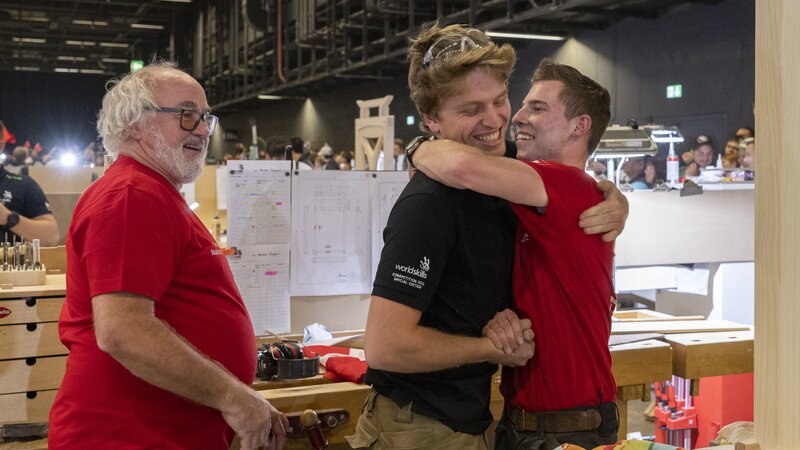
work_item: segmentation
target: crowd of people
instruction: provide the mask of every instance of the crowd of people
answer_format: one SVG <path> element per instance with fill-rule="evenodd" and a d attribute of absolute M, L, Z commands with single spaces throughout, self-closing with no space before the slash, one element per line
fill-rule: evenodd
<path fill-rule="evenodd" d="M 704 134 L 698 135 L 691 143 L 689 149 L 682 153 L 679 158 L 679 173 L 681 179 L 695 179 L 701 176 L 703 169 L 722 169 L 722 180 L 731 181 L 749 181 L 754 179 L 755 163 L 755 138 L 753 128 L 741 127 L 727 140 L 723 151 L 717 151 L 711 138 Z M 620 184 L 627 183 L 634 189 L 650 189 L 654 188 L 658 180 L 665 180 L 665 170 L 666 162 L 664 156 L 655 156 L 629 158 L 624 162 L 620 179 Z M 604 174 L 605 166 L 600 162 L 590 162 L 590 167 L 596 170 L 597 175 Z M 719 170 L 714 176 L 719 178 Z"/>
<path fill-rule="evenodd" d="M 27 175 L 29 166 L 64 165 L 83 167 L 93 167 L 102 165 L 105 152 L 102 145 L 94 141 L 88 143 L 82 152 L 77 145 L 72 145 L 65 147 L 56 146 L 46 152 L 40 143 L 31 144 L 29 140 L 20 145 L 13 146 L 15 142 L 6 142 L 3 149 L 0 149 L 0 158 L 7 171 L 17 174 L 22 173 Z"/>
<path fill-rule="evenodd" d="M 245 160 L 249 159 L 270 160 L 294 160 L 300 170 L 352 170 L 353 164 L 353 152 L 346 150 L 334 151 L 330 145 L 326 142 L 319 147 L 310 141 L 306 141 L 299 137 L 288 138 L 281 136 L 273 136 L 267 139 L 257 138 L 256 151 L 253 155 L 244 143 L 237 143 L 233 153 L 224 154 L 223 160 Z"/>

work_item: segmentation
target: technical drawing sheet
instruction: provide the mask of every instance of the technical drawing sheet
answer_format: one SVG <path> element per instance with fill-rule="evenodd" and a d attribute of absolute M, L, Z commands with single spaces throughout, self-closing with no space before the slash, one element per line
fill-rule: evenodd
<path fill-rule="evenodd" d="M 374 280 L 384 242 L 383 241 L 383 231 L 387 223 L 389 215 L 397 199 L 409 181 L 408 172 L 404 171 L 379 171 L 373 173 L 371 180 L 372 220 L 372 243 L 371 280 Z"/>
<path fill-rule="evenodd" d="M 291 253 L 291 280 L 290 291 L 292 296 L 341 295 L 371 293 L 371 217 L 370 182 L 373 172 L 351 171 L 295 171 L 292 182 L 292 210 L 293 234 Z"/>
<path fill-rule="evenodd" d="M 289 333 L 290 327 L 289 264 L 290 260 L 288 243 L 279 245 L 251 245 L 237 248 L 236 254 L 227 257 L 237 286 L 241 294 L 252 321 L 256 335 L 263 335 L 268 330 L 275 333 Z"/>
<path fill-rule="evenodd" d="M 234 247 L 269 244 L 289 244 L 291 237 L 291 161 L 238 161 L 229 165 L 228 182 L 228 234 L 227 241 L 229 246 Z"/>

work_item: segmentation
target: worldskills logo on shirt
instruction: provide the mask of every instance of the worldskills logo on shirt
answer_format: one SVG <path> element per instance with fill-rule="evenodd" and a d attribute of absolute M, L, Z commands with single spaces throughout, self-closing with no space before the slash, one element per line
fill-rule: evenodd
<path fill-rule="evenodd" d="M 397 264 L 395 266 L 396 270 L 400 271 L 425 279 L 427 278 L 428 273 L 427 273 L 430 269 L 430 262 L 427 257 L 423 257 L 420 261 L 420 269 L 408 266 L 404 266 Z"/>

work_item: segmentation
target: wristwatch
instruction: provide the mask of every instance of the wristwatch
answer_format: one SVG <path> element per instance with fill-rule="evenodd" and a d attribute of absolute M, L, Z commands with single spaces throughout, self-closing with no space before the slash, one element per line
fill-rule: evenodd
<path fill-rule="evenodd" d="M 435 139 L 434 135 L 429 137 L 427 136 L 421 135 L 412 139 L 406 147 L 405 150 L 406 160 L 410 167 L 415 167 L 412 160 L 413 154 L 423 142 L 427 141 L 431 141 Z"/>
<path fill-rule="evenodd" d="M 16 212 L 12 211 L 8 214 L 7 219 L 7 221 L 5 225 L 5 228 L 10 229 L 17 225 L 18 224 L 20 220 L 20 216 Z"/>

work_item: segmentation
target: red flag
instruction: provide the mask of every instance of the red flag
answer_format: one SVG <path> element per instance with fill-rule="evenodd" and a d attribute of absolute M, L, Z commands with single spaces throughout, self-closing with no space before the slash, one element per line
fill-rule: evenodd
<path fill-rule="evenodd" d="M 16 143 L 16 139 L 14 135 L 8 131 L 8 129 L 4 127 L 3 129 L 3 133 L 4 141 L 7 143 L 14 144 Z"/>

